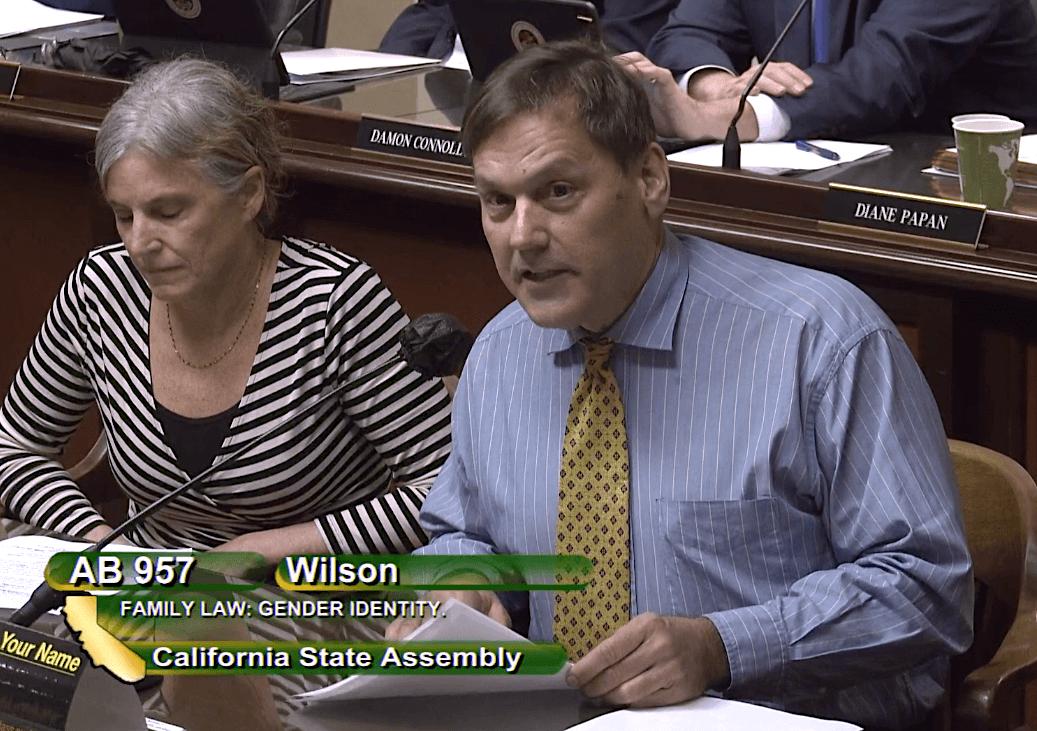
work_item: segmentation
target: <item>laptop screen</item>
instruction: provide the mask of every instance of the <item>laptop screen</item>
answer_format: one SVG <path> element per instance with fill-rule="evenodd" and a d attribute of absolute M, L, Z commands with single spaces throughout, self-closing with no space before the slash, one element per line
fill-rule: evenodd
<path fill-rule="evenodd" d="M 174 39 L 183 41 L 212 42 L 259 48 L 271 49 L 274 37 L 258 0 L 111 0 L 124 35 Z"/>
<path fill-rule="evenodd" d="M 585 0 L 448 0 L 474 79 L 482 81 L 501 63 L 522 48 L 550 41 L 585 36 L 597 38 L 601 35 L 598 14 L 594 4 Z"/>

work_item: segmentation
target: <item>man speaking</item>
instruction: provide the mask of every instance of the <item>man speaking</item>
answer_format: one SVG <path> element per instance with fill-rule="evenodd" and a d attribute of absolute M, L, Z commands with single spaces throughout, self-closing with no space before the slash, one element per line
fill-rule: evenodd
<path fill-rule="evenodd" d="M 713 691 L 799 713 L 842 719 L 874 728 L 905 728 L 920 721 L 944 694 L 949 658 L 971 642 L 972 578 L 946 440 L 933 398 L 906 345 L 883 312 L 855 287 L 833 276 L 746 254 L 699 238 L 675 235 L 662 222 L 669 195 L 668 171 L 643 87 L 599 50 L 572 42 L 531 49 L 516 56 L 493 75 L 467 110 L 462 136 L 472 157 L 484 228 L 501 279 L 517 299 L 485 327 L 469 356 L 454 404 L 454 448 L 422 511 L 422 523 L 433 539 L 423 552 L 439 554 L 585 554 L 596 563 L 590 584 L 583 592 L 532 592 L 530 639 L 561 642 L 576 663 L 567 679 L 587 694 L 620 704 L 662 706 Z M 509 615 L 495 593 L 455 592 L 458 597 L 505 623 Z M 401 637 L 419 620 L 392 625 L 390 636 Z"/>

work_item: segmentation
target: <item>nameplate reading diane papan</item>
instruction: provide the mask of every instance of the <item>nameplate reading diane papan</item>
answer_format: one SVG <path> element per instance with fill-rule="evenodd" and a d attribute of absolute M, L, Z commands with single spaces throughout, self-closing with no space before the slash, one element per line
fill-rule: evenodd
<path fill-rule="evenodd" d="M 357 148 L 371 150 L 422 159 L 466 165 L 470 164 L 462 148 L 460 132 L 453 128 L 419 124 L 386 118 L 364 115 L 360 121 L 355 144 Z"/>
<path fill-rule="evenodd" d="M 977 246 L 987 208 L 979 204 L 920 196 L 832 183 L 826 195 L 826 221 L 931 238 Z"/>

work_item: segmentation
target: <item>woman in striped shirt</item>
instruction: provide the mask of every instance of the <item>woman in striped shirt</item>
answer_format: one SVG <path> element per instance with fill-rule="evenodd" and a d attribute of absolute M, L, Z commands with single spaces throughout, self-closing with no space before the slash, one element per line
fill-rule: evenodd
<path fill-rule="evenodd" d="M 407 319 L 392 296 L 366 264 L 318 243 L 292 238 L 271 241 L 264 232 L 272 221 L 282 175 L 277 128 L 270 107 L 224 69 L 204 61 L 183 59 L 156 65 L 140 76 L 108 113 L 96 137 L 96 169 L 123 243 L 97 247 L 81 262 L 62 288 L 0 411 L 0 497 L 7 511 L 36 526 L 97 540 L 111 530 L 55 460 L 91 402 L 96 401 L 107 436 L 112 471 L 129 498 L 131 514 L 215 463 L 219 466 L 238 445 L 266 431 L 336 385 L 349 383 L 343 395 L 283 434 L 260 445 L 148 519 L 128 536 L 142 546 L 256 551 L 273 563 L 292 553 L 408 552 L 426 539 L 416 520 L 419 505 L 449 452 L 449 397 L 439 380 L 428 382 L 396 357 L 396 340 Z"/>

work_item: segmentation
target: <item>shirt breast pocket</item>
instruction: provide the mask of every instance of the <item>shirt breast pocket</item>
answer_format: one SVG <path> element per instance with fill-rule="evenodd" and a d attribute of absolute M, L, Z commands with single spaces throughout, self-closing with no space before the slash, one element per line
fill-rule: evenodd
<path fill-rule="evenodd" d="M 678 501 L 661 499 L 657 501 L 662 539 L 665 585 L 660 595 L 663 613 L 684 616 L 697 616 L 708 612 L 761 604 L 785 593 L 794 582 L 813 571 L 834 566 L 832 552 L 820 516 L 801 512 L 776 497 L 747 500 L 713 501 Z"/>

